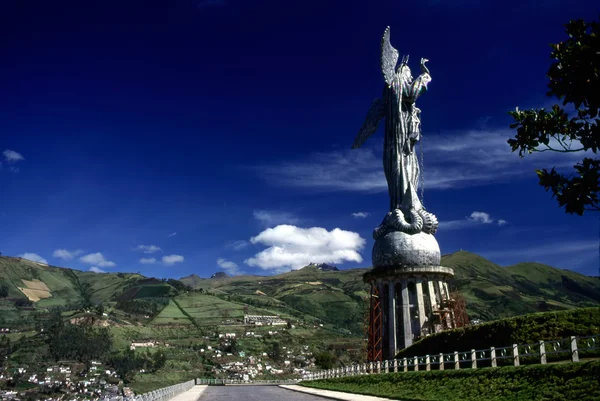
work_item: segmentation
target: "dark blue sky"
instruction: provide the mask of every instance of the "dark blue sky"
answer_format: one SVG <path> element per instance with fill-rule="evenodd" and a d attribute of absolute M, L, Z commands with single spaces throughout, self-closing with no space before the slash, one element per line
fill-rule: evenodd
<path fill-rule="evenodd" d="M 383 81 L 379 66 L 379 42 L 385 26 L 390 25 L 392 45 L 412 58 L 410 64 L 416 74 L 420 57 L 427 57 L 433 80 L 418 106 L 423 110 L 425 204 L 442 222 L 437 238 L 444 254 L 463 248 L 502 264 L 537 261 L 594 275 L 598 270 L 598 216 L 568 217 L 536 182 L 535 168 L 572 166 L 573 156 L 542 154 L 521 159 L 508 148 L 509 109 L 549 106 L 553 101 L 545 97 L 551 43 L 566 39 L 562 25 L 572 18 L 594 19 L 600 10 L 595 1 L 495 1 L 483 6 L 473 0 L 443 1 L 273 1 L 269 0 L 69 1 L 4 0 L 0 4 L 0 151 L 0 253 L 41 258 L 55 265 L 178 277 L 195 272 L 203 277 L 219 270 L 265 274 L 301 266 L 308 261 L 329 262 L 344 267 L 370 266 L 371 232 L 382 220 L 388 203 L 380 157 L 381 131 L 360 150 L 348 150 L 373 100 L 381 94 Z"/>

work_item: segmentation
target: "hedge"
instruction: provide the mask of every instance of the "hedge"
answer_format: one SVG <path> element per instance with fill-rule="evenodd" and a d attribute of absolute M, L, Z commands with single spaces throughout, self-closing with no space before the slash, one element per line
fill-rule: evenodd
<path fill-rule="evenodd" d="M 396 358 L 431 355 L 442 353 L 462 352 L 474 349 L 488 349 L 492 347 L 502 347 L 514 344 L 523 344 L 536 343 L 540 340 L 554 340 L 574 336 L 584 336 L 600 334 L 600 307 L 593 307 L 563 311 L 547 312 L 524 315 L 437 333 L 424 338 L 416 342 L 411 346 L 402 350 L 397 354 Z"/>

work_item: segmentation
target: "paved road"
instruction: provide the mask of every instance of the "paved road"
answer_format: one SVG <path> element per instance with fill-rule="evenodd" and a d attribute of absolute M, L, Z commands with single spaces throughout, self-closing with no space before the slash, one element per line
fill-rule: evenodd
<path fill-rule="evenodd" d="M 209 386 L 202 394 L 199 401 L 220 401 L 224 400 L 245 401 L 279 401 L 283 400 L 288 401 L 324 401 L 324 398 L 312 395 L 300 393 L 293 391 L 280 388 L 277 386 Z"/>

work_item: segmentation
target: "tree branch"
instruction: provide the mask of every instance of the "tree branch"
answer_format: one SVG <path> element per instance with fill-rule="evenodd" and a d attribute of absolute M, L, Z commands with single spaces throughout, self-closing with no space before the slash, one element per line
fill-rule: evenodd
<path fill-rule="evenodd" d="M 563 153 L 570 153 L 577 152 L 585 150 L 583 147 L 578 149 L 574 149 L 566 148 L 564 150 L 552 148 L 550 145 L 543 145 L 547 147 L 547 149 L 532 149 L 532 152 L 542 152 L 551 151 Z"/>

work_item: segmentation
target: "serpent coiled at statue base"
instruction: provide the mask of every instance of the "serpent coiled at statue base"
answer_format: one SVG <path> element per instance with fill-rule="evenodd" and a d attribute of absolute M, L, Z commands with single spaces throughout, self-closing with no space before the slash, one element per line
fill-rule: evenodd
<path fill-rule="evenodd" d="M 429 234 L 434 234 L 437 230 L 439 223 L 435 215 L 423 209 L 419 209 L 419 214 L 423 220 L 423 226 L 422 231 Z"/>
<path fill-rule="evenodd" d="M 374 230 L 373 237 L 375 240 L 389 232 L 398 231 L 409 234 L 416 234 L 420 232 L 424 232 L 430 234 L 434 234 L 438 227 L 438 221 L 435 215 L 426 211 L 423 209 L 416 210 L 412 207 L 408 212 L 409 217 L 408 221 L 403 211 L 399 209 L 387 213 L 381 225 Z"/>

